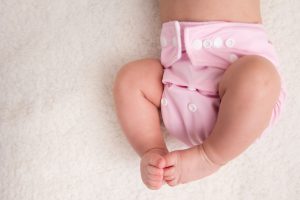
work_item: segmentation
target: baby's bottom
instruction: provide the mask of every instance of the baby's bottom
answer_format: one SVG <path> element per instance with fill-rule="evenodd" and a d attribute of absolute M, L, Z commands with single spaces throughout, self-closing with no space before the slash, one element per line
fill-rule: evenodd
<path fill-rule="evenodd" d="M 268 126 L 272 113 L 274 107 L 278 99 L 280 91 L 280 77 L 272 63 L 264 58 L 257 56 L 244 56 L 232 64 L 225 72 L 219 84 L 219 93 L 221 100 L 217 121 L 211 133 L 203 143 L 197 147 L 180 151 L 175 151 L 165 156 L 167 161 L 164 178 L 169 185 L 175 185 L 204 177 L 214 172 L 222 165 L 236 157 L 251 145 L 261 134 Z M 159 60 L 151 59 L 146 59 L 127 64 L 119 73 L 115 84 L 114 91 L 117 113 L 122 127 L 128 139 L 133 147 L 138 153 L 142 157 L 144 153 L 150 149 L 154 148 L 167 149 L 161 133 L 158 108 L 160 107 L 160 103 L 163 87 L 161 80 L 163 72 L 162 67 Z M 160 182 L 152 183 L 146 186 L 153 188 L 160 188 Z M 192 162 L 195 157 L 197 157 L 196 161 Z"/>

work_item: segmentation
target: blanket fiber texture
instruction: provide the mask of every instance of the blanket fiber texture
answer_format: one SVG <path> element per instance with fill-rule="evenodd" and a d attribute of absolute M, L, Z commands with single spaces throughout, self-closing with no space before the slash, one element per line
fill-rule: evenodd
<path fill-rule="evenodd" d="M 115 107 L 112 96 L 112 86 L 118 70 L 125 64 L 133 60 L 150 57 L 159 58 L 160 48 L 159 40 L 160 32 L 159 9 L 158 1 L 150 0 L 0 0 L 0 200 L 116 200 L 120 199 L 133 200 L 186 200 L 196 199 L 207 200 L 271 200 L 300 199 L 300 125 L 299 121 L 300 103 L 300 11 L 300 0 L 262 0 L 262 10 L 264 22 L 270 38 L 279 54 L 281 63 L 280 70 L 286 82 L 288 95 L 286 106 L 279 123 L 260 140 L 252 145 L 238 157 L 230 162 L 215 174 L 197 181 L 175 187 L 164 186 L 158 191 L 149 190 L 143 184 L 140 177 L 139 164 L 140 160 L 122 132 L 115 113 Z M 170 150 L 183 148 L 182 144 L 163 131 Z"/>

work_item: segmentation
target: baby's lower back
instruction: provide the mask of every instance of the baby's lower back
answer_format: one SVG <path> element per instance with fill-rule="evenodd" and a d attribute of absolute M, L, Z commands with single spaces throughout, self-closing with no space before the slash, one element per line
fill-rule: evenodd
<path fill-rule="evenodd" d="M 160 0 L 160 7 L 161 21 L 164 22 L 175 20 L 182 21 L 229 21 L 251 23 L 261 23 L 260 6 L 260 0 Z"/>

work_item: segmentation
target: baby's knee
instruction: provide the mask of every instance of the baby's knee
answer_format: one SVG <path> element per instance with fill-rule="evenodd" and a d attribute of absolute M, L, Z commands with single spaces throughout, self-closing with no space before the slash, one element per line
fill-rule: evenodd
<path fill-rule="evenodd" d="M 239 60 L 231 66 L 228 70 L 230 70 L 227 79 L 227 89 L 233 88 L 237 91 L 239 91 L 242 93 L 250 93 L 253 95 L 263 96 L 270 95 L 277 97 L 279 95 L 281 87 L 281 83 L 280 76 L 275 66 L 267 59 L 260 56 L 245 56 Z"/>
<path fill-rule="evenodd" d="M 147 79 L 160 78 L 162 77 L 163 70 L 159 60 L 155 59 L 140 59 L 142 60 L 138 60 L 130 62 L 124 65 L 118 72 L 115 81 L 115 86 L 122 86 L 127 85 L 127 87 L 131 85 L 139 84 Z"/>
<path fill-rule="evenodd" d="M 162 79 L 163 72 L 163 68 L 160 63 L 159 59 L 143 59 L 128 63 L 121 68 L 117 74 L 114 84 L 113 88 L 113 92 L 116 97 L 119 94 L 128 95 L 129 91 L 135 91 L 142 94 L 149 100 L 156 105 L 159 106 L 160 99 L 163 88 Z"/>

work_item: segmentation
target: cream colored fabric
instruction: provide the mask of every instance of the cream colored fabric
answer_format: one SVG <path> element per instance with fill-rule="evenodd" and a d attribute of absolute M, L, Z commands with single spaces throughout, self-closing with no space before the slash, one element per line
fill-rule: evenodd
<path fill-rule="evenodd" d="M 300 197 L 300 156 L 299 114 L 300 108 L 300 47 L 299 40 L 300 36 L 299 15 L 300 2 L 296 0 L 263 0 L 262 7 L 265 25 L 282 62 L 281 72 L 287 82 L 288 95 L 287 106 L 280 123 L 264 138 L 252 146 L 242 155 L 225 166 L 215 174 L 202 180 L 172 188 L 165 186 L 159 191 L 149 191 L 142 183 L 139 172 L 139 158 L 128 143 L 121 131 L 116 119 L 111 90 L 113 80 L 118 69 L 127 62 L 146 57 L 159 57 L 159 38 L 160 30 L 158 4 L 157 0 L 72 0 L 2 0 L 0 4 L 0 200 L 75 200 L 79 199 L 98 200 L 136 199 L 140 200 L 153 199 L 175 200 L 180 199 L 224 200 L 257 199 L 271 200 L 296 199 Z M 166 136 L 170 149 L 185 148 L 173 138 Z"/>

